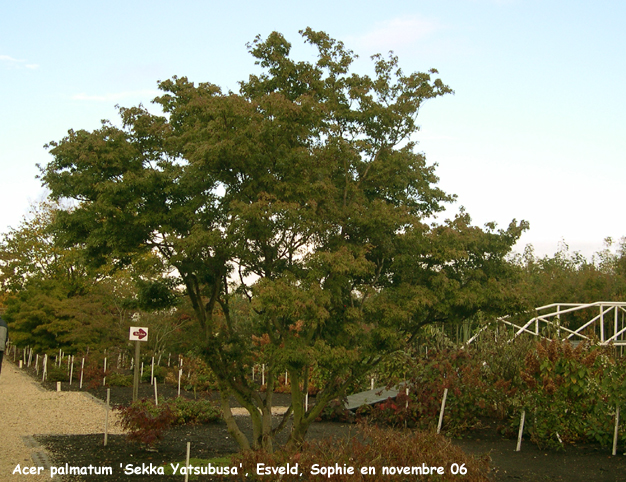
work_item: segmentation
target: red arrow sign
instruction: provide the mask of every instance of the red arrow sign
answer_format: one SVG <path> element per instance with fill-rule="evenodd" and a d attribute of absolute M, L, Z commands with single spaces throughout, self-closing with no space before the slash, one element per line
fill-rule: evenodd
<path fill-rule="evenodd" d="M 146 337 L 147 336 L 147 332 L 140 328 L 138 331 L 134 331 L 133 334 L 133 336 L 135 336 L 140 340 Z"/>

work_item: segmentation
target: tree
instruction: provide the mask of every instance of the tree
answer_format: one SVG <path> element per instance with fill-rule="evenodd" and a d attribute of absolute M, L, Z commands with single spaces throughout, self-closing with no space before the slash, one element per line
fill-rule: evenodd
<path fill-rule="evenodd" d="M 27 216 L 25 216 L 18 228 L 11 228 L 8 232 L 3 234 L 0 243 L 0 286 L 6 293 L 15 293 L 21 290 L 33 279 L 41 279 L 55 277 L 62 278 L 71 285 L 75 285 L 85 272 L 77 270 L 77 252 L 57 245 L 53 240 L 54 235 L 50 228 L 57 213 L 60 208 L 56 203 L 47 200 L 32 205 Z"/>
<path fill-rule="evenodd" d="M 135 259 L 134 270 L 126 269 L 115 269 L 107 263 L 96 270 L 89 270 L 84 261 L 82 246 L 63 247 L 56 243 L 52 224 L 60 208 L 57 203 L 46 200 L 32 206 L 29 213 L 17 228 L 13 228 L 3 235 L 0 245 L 0 281 L 6 306 L 6 318 L 11 325 L 12 341 L 19 346 L 29 346 L 38 351 L 62 348 L 73 353 L 87 347 L 94 349 L 119 345 L 127 340 L 131 315 L 141 313 L 146 324 L 156 329 L 157 337 L 156 347 L 161 349 L 172 331 L 182 325 L 181 321 L 160 311 L 171 306 L 175 301 L 170 290 L 163 294 L 162 283 L 159 279 L 153 280 L 155 267 L 160 263 L 153 255 Z M 137 270 L 141 271 L 142 280 Z"/>
<path fill-rule="evenodd" d="M 512 260 L 521 270 L 522 275 L 517 289 L 522 297 L 526 299 L 530 309 L 554 303 L 591 303 L 599 301 L 622 301 L 626 299 L 626 281 L 624 239 L 614 251 L 612 240 L 608 237 L 605 241 L 605 248 L 588 259 L 579 252 L 571 252 L 567 244 L 563 241 L 559 245 L 558 251 L 552 256 L 536 257 L 532 245 L 528 245 L 522 255 L 518 255 Z M 568 328 L 577 328 L 596 315 L 595 309 L 576 311 L 567 316 Z"/>
<path fill-rule="evenodd" d="M 466 213 L 441 226 L 427 222 L 455 198 L 438 189 L 434 169 L 416 149 L 411 137 L 418 129 L 415 119 L 423 102 L 452 91 L 431 72 L 404 75 L 395 56 L 373 56 L 375 77 L 349 73 L 355 55 L 324 33 L 307 29 L 300 33 L 318 54 L 316 63 L 298 62 L 290 58 L 290 44 L 278 32 L 249 44 L 249 50 L 264 72 L 240 83 L 239 93 L 225 92 L 213 84 L 195 84 L 178 77 L 158 84 L 164 94 L 155 99 L 164 115 L 152 115 L 144 107 L 120 108 L 121 128 L 106 122 L 97 131 L 70 131 L 63 140 L 49 144 L 53 159 L 42 171 L 42 178 L 54 197 L 78 200 L 76 209 L 58 216 L 57 227 L 65 245 L 84 245 L 95 265 L 109 258 L 128 263 L 136 253 L 156 251 L 164 261 L 168 276 L 176 278 L 190 300 L 204 336 L 202 343 L 207 361 L 218 380 L 225 419 L 231 433 L 243 449 L 272 449 L 272 438 L 293 414 L 290 446 L 300 445 L 310 424 L 329 401 L 343 393 L 346 387 L 377 365 L 384 355 L 398 349 L 432 321 L 457 321 L 512 300 L 505 284 L 509 272 L 504 258 L 527 224 L 513 222 L 506 231 L 472 227 Z M 283 370 L 290 372 L 292 404 L 279 426 L 271 426 L 272 389 Z M 228 399 L 230 393 L 249 411 L 254 426 L 251 442 L 244 436 L 231 414 Z M 304 405 L 312 368 L 325 373 L 326 384 L 306 412 Z M 249 367 L 256 363 L 267 365 L 265 396 L 249 378 Z"/>

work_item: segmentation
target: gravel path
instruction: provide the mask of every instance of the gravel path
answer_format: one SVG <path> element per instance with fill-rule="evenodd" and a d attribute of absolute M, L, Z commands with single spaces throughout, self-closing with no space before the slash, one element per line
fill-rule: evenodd
<path fill-rule="evenodd" d="M 32 435 L 54 434 L 58 435 L 104 433 L 105 413 L 105 405 L 87 394 L 80 392 L 52 392 L 44 389 L 5 358 L 0 377 L 0 408 L 2 423 L 0 434 L 0 481 L 18 480 L 39 481 L 50 481 L 50 470 L 47 468 L 38 475 L 26 475 L 12 474 L 18 464 L 23 468 L 50 464 L 55 466 L 55 462 L 35 440 Z M 109 412 L 109 434 L 122 433 L 120 428 L 116 424 L 117 419 L 116 414 Z M 55 461 L 60 465 L 64 461 Z"/>

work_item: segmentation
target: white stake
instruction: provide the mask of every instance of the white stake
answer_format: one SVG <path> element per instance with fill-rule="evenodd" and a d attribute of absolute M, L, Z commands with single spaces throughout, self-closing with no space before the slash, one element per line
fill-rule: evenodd
<path fill-rule="evenodd" d="M 265 364 L 262 364 L 262 382 L 261 384 L 262 386 L 265 385 Z"/>
<path fill-rule="evenodd" d="M 158 400 L 157 385 L 157 381 L 158 380 L 154 379 L 154 391 L 155 401 L 155 405 L 158 406 Z"/>
<path fill-rule="evenodd" d="M 72 383 L 73 374 L 74 360 L 74 355 L 72 355 L 71 358 L 70 376 L 69 381 L 70 387 Z"/>
<path fill-rule="evenodd" d="M 152 357 L 151 366 L 151 384 L 155 383 L 154 382 L 154 356 Z"/>
<path fill-rule="evenodd" d="M 309 411 L 308 410 L 308 398 L 309 396 L 307 392 L 305 395 L 305 412 Z"/>
<path fill-rule="evenodd" d="M 405 384 L 406 388 L 405 389 L 406 398 L 405 409 L 407 411 L 405 421 L 405 430 L 408 426 L 408 415 L 409 395 L 409 390 L 408 386 L 406 386 L 406 381 Z"/>
<path fill-rule="evenodd" d="M 103 372 L 105 375 L 103 379 L 103 386 L 107 385 L 106 384 L 106 377 L 107 361 L 107 357 L 105 357 L 104 360 L 104 370 Z"/>
<path fill-rule="evenodd" d="M 288 385 L 288 371 L 286 371 L 285 374 L 285 385 Z"/>
<path fill-rule="evenodd" d="M 523 433 L 524 424 L 525 420 L 525 410 L 523 410 L 521 415 L 519 431 L 518 432 L 518 437 L 516 449 L 519 452 L 521 449 L 521 445 Z"/>
<path fill-rule="evenodd" d="M 141 379 L 143 376 L 143 366 L 144 366 L 143 362 L 141 362 L 140 377 Z"/>
<path fill-rule="evenodd" d="M 375 386 L 375 381 L 373 376 L 371 379 L 371 390 L 374 390 Z"/>
<path fill-rule="evenodd" d="M 43 372 L 42 377 L 42 382 L 45 381 L 47 373 L 47 354 L 44 355 L 44 356 L 42 372 Z"/>
<path fill-rule="evenodd" d="M 57 381 L 57 392 L 61 392 L 61 382 L 59 381 Z"/>
<path fill-rule="evenodd" d="M 619 406 L 616 406 L 615 423 L 614 431 L 613 444 L 612 455 L 614 456 L 616 455 L 618 439 L 619 417 Z"/>
<path fill-rule="evenodd" d="M 181 381 L 182 373 L 182 369 L 179 369 L 178 384 L 178 396 L 180 396 Z"/>
<path fill-rule="evenodd" d="M 109 418 L 110 396 L 110 388 L 107 388 L 107 397 L 106 406 L 105 423 L 104 442 L 104 446 L 108 445 L 107 444 L 108 438 L 108 426 Z"/>
<path fill-rule="evenodd" d="M 82 389 L 83 381 L 84 363 L 85 360 L 83 356 L 81 364 L 81 368 L 80 381 L 79 388 Z"/>
<path fill-rule="evenodd" d="M 255 379 L 255 368 L 253 364 L 252 366 L 252 381 L 256 380 Z"/>
<path fill-rule="evenodd" d="M 185 482 L 188 482 L 189 472 L 190 452 L 190 442 L 187 442 L 186 457 L 186 465 L 185 478 Z"/>
<path fill-rule="evenodd" d="M 442 426 L 445 408 L 445 406 L 448 390 L 449 389 L 445 388 L 442 400 L 439 419 L 438 424 L 437 430 L 437 434 L 439 434 Z"/>
<path fill-rule="evenodd" d="M 23 360 L 20 359 L 19 362 L 18 366 L 21 370 L 23 367 Z"/>
<path fill-rule="evenodd" d="M 168 355 L 168 367 L 170 367 L 171 355 L 171 351 Z"/>
<path fill-rule="evenodd" d="M 36 358 L 36 366 L 35 366 L 37 377 L 39 373 L 38 360 L 39 360 L 39 356 L 37 353 Z"/>

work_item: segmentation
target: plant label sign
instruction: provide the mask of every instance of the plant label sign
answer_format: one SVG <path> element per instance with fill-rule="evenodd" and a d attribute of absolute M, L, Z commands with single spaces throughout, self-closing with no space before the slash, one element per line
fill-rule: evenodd
<path fill-rule="evenodd" d="M 148 339 L 148 328 L 146 327 L 130 327 L 130 331 L 129 338 L 130 341 L 147 341 Z"/>

